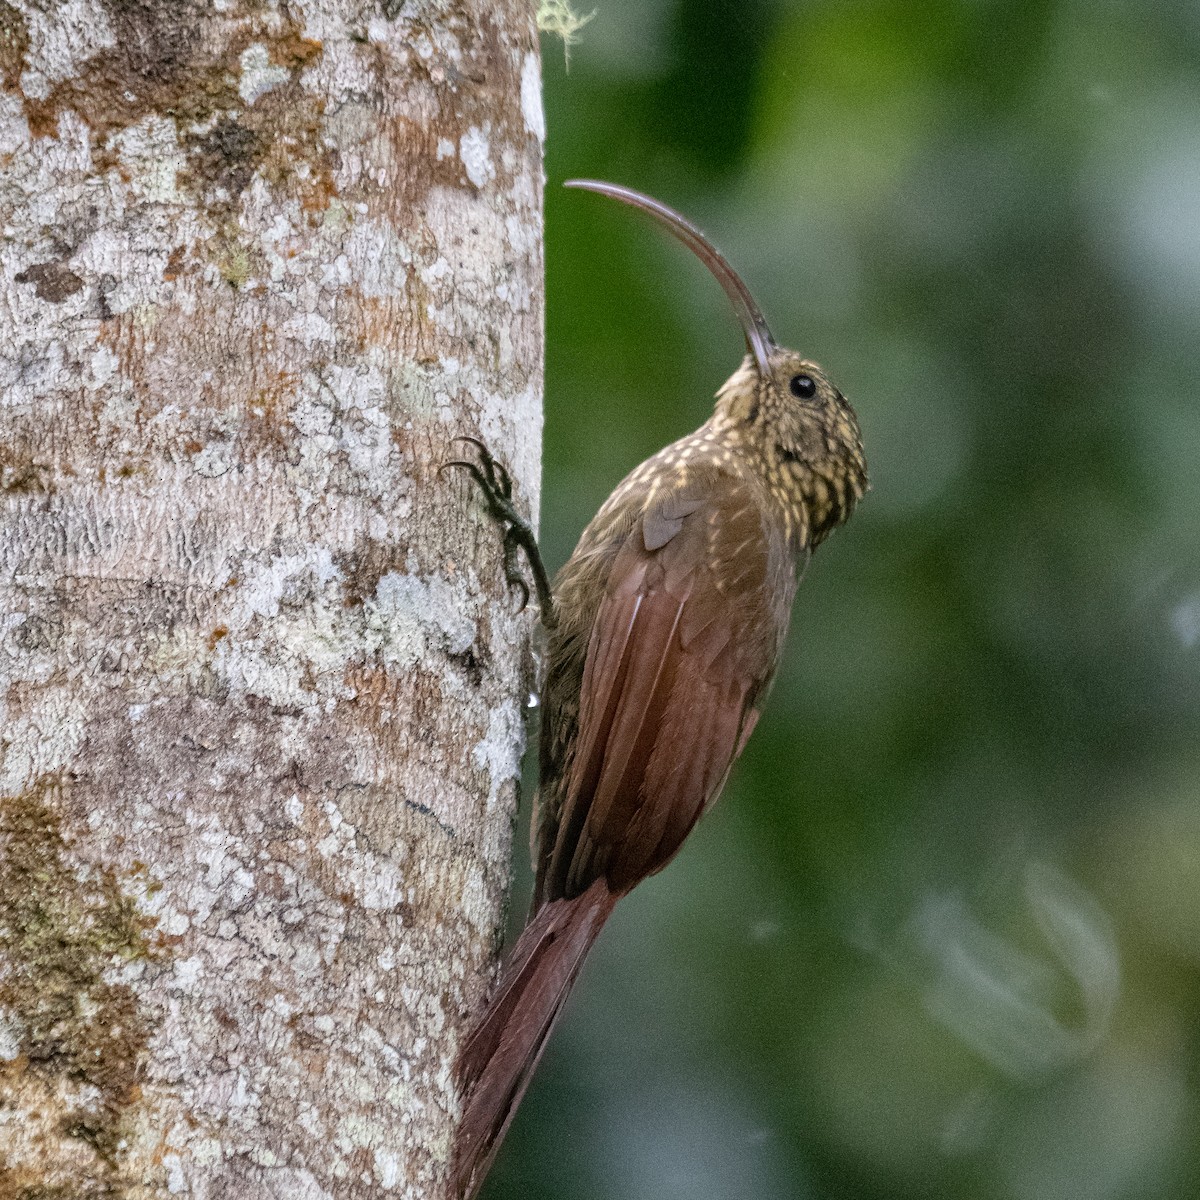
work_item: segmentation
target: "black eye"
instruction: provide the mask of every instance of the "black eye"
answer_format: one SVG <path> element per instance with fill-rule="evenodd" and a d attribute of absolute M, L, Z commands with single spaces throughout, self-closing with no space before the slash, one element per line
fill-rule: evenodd
<path fill-rule="evenodd" d="M 807 374 L 797 374 L 790 379 L 790 389 L 793 395 L 802 399 L 811 399 L 815 394 L 817 389 L 815 381 Z"/>

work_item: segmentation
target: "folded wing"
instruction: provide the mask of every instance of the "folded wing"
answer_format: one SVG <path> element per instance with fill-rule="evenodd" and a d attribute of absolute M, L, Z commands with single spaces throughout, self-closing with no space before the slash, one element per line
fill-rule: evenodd
<path fill-rule="evenodd" d="M 784 556 L 761 512 L 735 476 L 722 475 L 676 489 L 649 507 L 630 532 L 615 557 L 589 638 L 581 695 L 576 749 L 561 785 L 557 827 L 539 862 L 538 903 L 581 893 L 600 877 L 619 895 L 670 861 L 705 808 L 715 799 L 757 716 L 756 701 L 771 678 L 791 599 L 774 595 L 781 586 L 790 591 L 791 569 L 781 570 Z"/>

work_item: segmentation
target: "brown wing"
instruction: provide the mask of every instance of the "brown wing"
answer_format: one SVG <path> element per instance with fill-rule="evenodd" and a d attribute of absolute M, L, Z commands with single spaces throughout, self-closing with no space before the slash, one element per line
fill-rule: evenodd
<path fill-rule="evenodd" d="M 587 644 L 574 753 L 558 789 L 557 821 L 543 833 L 554 838 L 539 854 L 538 902 L 579 894 L 600 876 L 619 894 L 668 863 L 708 804 L 716 797 L 758 714 L 753 706 L 772 675 L 786 625 L 794 577 L 779 535 L 765 524 L 760 507 L 735 476 L 713 475 L 671 491 L 634 524 L 614 558 Z"/>

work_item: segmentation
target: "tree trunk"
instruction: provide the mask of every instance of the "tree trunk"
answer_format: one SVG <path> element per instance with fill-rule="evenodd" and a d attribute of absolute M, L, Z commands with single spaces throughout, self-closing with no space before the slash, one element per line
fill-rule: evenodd
<path fill-rule="evenodd" d="M 226 0 L 0 0 L 0 880 L 0 1195 L 235 1200 L 441 1196 L 456 1111 L 450 1068 L 463 1021 L 484 988 L 505 898 L 532 615 L 516 617 L 501 574 L 498 538 L 462 473 L 437 476 L 457 434 L 478 433 L 513 470 L 520 504 L 537 512 L 542 371 L 540 74 L 532 10 L 526 0 Z"/>

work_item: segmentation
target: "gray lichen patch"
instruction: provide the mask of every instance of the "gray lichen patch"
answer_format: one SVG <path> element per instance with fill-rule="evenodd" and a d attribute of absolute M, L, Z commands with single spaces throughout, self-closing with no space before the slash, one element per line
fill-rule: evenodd
<path fill-rule="evenodd" d="M 43 780 L 22 794 L 0 798 L 0 1011 L 5 1033 L 5 1062 L 0 1065 L 0 1107 L 21 1114 L 20 1133 L 5 1139 L 5 1165 L 12 1180 L 29 1171 L 30 1187 L 55 1187 L 60 1164 L 69 1167 L 73 1196 L 120 1196 L 117 1183 L 127 1117 L 140 1100 L 139 1073 L 151 1032 L 151 1021 L 123 976 L 160 952 L 152 945 L 149 924 L 111 871 L 76 865 L 63 838 L 58 814 L 63 790 L 56 780 Z M 42 1195 L 27 1188 L 15 1194 Z M 7 1195 L 0 1175 L 0 1196 Z"/>

